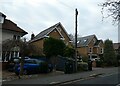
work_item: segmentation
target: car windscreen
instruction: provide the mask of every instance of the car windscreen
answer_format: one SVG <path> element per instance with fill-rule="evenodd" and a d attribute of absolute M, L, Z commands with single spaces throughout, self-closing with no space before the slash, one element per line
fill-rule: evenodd
<path fill-rule="evenodd" d="M 41 60 L 37 60 L 37 62 L 36 60 L 37 64 L 39 64 L 46 61 Z"/>
<path fill-rule="evenodd" d="M 36 61 L 34 60 L 25 60 L 25 63 L 36 64 Z"/>

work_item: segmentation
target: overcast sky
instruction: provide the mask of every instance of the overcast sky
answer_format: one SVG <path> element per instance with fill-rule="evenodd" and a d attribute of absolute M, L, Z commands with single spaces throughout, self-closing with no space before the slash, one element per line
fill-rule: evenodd
<path fill-rule="evenodd" d="M 104 19 L 104 21 L 102 21 L 101 7 L 97 5 L 99 4 L 105 1 L 106 0 L 0 0 L 0 11 L 6 15 L 7 17 L 7 19 L 9 19 L 16 23 L 17 25 L 29 33 L 25 36 L 29 39 L 31 34 L 33 33 L 36 35 L 42 31 L 55 24 L 59 22 L 63 23 L 62 24 L 65 28 L 69 35 L 70 34 L 74 34 L 75 30 L 74 31 L 75 25 L 75 8 L 79 9 L 78 10 L 78 34 L 81 36 L 85 36 L 94 34 L 96 35 L 98 39 L 102 39 L 104 40 L 109 38 L 110 39 L 114 41 L 112 42 L 118 42 L 118 31 L 117 26 L 113 26 L 112 23 L 112 19 Z"/>

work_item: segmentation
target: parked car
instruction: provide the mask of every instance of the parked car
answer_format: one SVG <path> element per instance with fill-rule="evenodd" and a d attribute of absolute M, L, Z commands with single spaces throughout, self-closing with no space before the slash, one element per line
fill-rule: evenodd
<path fill-rule="evenodd" d="M 39 73 L 42 72 L 51 72 L 53 70 L 53 66 L 50 64 L 49 64 L 46 62 L 42 60 L 34 59 L 25 59 L 24 62 L 23 71 L 24 69 L 23 74 Z M 18 75 L 20 72 L 20 64 L 16 64 L 15 67 L 15 73 Z"/>
<path fill-rule="evenodd" d="M 13 57 L 8 66 L 8 71 L 13 72 L 14 70 L 15 64 L 19 63 L 21 58 L 22 57 Z M 24 57 L 24 59 L 31 59 L 28 57 Z"/>

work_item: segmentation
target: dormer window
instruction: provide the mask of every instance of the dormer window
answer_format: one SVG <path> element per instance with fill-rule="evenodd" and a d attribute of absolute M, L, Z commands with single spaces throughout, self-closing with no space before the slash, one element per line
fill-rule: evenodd
<path fill-rule="evenodd" d="M 81 42 L 79 41 L 77 41 L 77 44 Z"/>
<path fill-rule="evenodd" d="M 48 38 L 50 37 L 46 35 L 43 37 Z"/>
<path fill-rule="evenodd" d="M 4 21 L 4 17 L 2 16 L 0 16 L 0 23 L 3 23 Z"/>
<path fill-rule="evenodd" d="M 86 39 L 82 40 L 84 41 L 84 43 L 88 40 Z"/>

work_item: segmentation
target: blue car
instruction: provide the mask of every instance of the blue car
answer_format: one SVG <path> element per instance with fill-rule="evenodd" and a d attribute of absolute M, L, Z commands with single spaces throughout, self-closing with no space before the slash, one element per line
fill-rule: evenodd
<path fill-rule="evenodd" d="M 25 59 L 24 62 L 23 70 L 23 74 L 26 74 L 24 75 L 34 73 L 46 72 L 50 72 L 54 69 L 53 68 L 52 64 L 48 64 L 48 63 L 42 60 L 34 59 Z M 18 76 L 20 72 L 20 64 L 16 64 L 14 70 L 15 68 L 15 72 Z"/>

